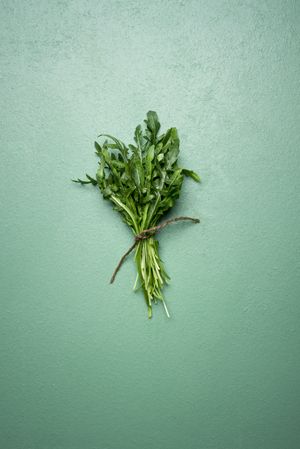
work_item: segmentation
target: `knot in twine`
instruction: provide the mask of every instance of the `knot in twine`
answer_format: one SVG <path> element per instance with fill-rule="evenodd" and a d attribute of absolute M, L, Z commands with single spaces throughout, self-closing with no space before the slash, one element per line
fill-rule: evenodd
<path fill-rule="evenodd" d="M 199 219 L 185 216 L 180 216 L 167 220 L 159 225 L 153 227 L 142 231 L 138 234 L 135 235 L 133 244 L 128 250 L 121 258 L 117 266 L 114 271 L 110 281 L 111 285 L 113 283 L 117 274 L 126 258 L 134 249 L 138 243 L 151 237 L 164 228 L 170 224 L 179 221 L 190 221 L 194 223 L 199 223 L 200 221 Z"/>

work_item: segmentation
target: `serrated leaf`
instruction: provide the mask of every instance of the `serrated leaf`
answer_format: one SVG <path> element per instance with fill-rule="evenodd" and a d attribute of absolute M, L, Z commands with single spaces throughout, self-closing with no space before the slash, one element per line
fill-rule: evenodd
<path fill-rule="evenodd" d="M 195 181 L 197 182 L 201 182 L 201 179 L 198 174 L 191 170 L 183 169 L 182 168 L 182 172 L 185 176 L 190 177 Z"/>

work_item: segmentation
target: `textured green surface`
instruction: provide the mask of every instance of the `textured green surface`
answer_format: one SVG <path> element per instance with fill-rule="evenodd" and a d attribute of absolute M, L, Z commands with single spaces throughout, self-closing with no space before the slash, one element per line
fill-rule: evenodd
<path fill-rule="evenodd" d="M 299 2 L 287 1 L 50 1 L 15 1 L 1 2 L 1 191 L 1 425 L 0 448 L 7 449 L 294 449 L 300 448 L 299 413 L 299 206 Z M 74 185 L 68 179 L 94 170 L 93 140 L 99 132 L 109 132 L 127 141 L 149 108 L 158 111 L 163 127 L 178 126 L 182 143 L 182 164 L 196 168 L 204 179 L 200 186 L 188 181 L 174 213 L 201 216 L 201 226 L 176 225 L 160 234 L 161 253 L 173 282 L 165 292 L 173 319 L 167 320 L 162 309 L 156 309 L 153 321 L 147 320 L 142 296 L 131 292 L 134 276 L 133 261 L 126 262 L 114 286 L 107 284 L 119 255 L 131 244 L 131 233 L 95 190 Z"/>

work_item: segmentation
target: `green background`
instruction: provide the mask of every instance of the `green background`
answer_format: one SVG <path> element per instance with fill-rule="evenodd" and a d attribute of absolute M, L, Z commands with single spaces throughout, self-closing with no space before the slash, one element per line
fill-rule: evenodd
<path fill-rule="evenodd" d="M 1 1 L 1 242 L 1 449 L 296 449 L 300 448 L 299 325 L 299 220 L 300 214 L 299 193 L 299 43 L 300 5 L 298 1 L 135 1 L 55 1 Z M 126 262 L 113 286 L 107 284 L 118 259 L 132 242 L 132 234 L 94 188 L 72 184 L 69 178 L 95 173 L 97 160 L 93 152 L 93 141 L 100 132 L 108 132 L 130 142 L 135 127 L 150 109 L 158 112 L 163 128 L 177 126 L 181 137 L 181 165 L 197 170 L 202 176 L 201 186 L 187 179 L 173 215 L 184 214 L 201 217 L 201 225 L 177 224 L 159 234 L 161 254 L 173 283 L 164 291 L 172 317 L 168 321 L 161 306 L 154 307 L 154 319 L 149 322 L 142 294 L 132 292 L 135 270 L 132 258 Z"/>

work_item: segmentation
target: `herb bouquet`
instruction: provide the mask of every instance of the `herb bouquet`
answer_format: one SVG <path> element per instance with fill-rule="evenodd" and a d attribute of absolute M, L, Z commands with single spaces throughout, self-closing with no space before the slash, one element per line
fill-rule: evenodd
<path fill-rule="evenodd" d="M 176 128 L 170 128 L 164 133 L 159 135 L 160 125 L 156 112 L 148 111 L 144 129 L 140 124 L 135 129 L 134 138 L 135 144 L 126 145 L 114 137 L 104 133 L 97 137 L 106 137 L 102 144 L 95 142 L 96 153 L 100 160 L 95 179 L 86 173 L 86 180 L 77 179 L 72 181 L 82 184 L 90 184 L 98 186 L 104 198 L 110 200 L 123 219 L 132 230 L 135 237 L 133 244 L 121 259 L 112 276 L 112 283 L 126 256 L 135 249 L 135 258 L 137 269 L 137 275 L 134 290 L 142 287 L 148 310 L 148 317 L 152 318 L 152 304 L 161 301 L 168 317 L 169 313 L 162 292 L 163 287 L 170 279 L 159 256 L 158 242 L 155 238 L 155 233 L 174 221 L 187 220 L 198 224 L 199 220 L 191 217 L 177 217 L 158 224 L 163 215 L 172 208 L 180 194 L 184 176 L 190 177 L 195 181 L 199 182 L 200 178 L 195 172 L 178 166 L 179 140 Z"/>

